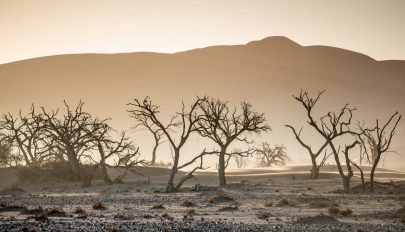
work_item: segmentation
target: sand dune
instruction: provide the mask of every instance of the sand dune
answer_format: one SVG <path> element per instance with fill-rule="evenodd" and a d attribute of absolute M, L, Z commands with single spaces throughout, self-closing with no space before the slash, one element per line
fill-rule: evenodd
<path fill-rule="evenodd" d="M 405 112 L 405 90 L 405 61 L 376 61 L 366 55 L 338 48 L 323 46 L 302 46 L 284 37 L 271 37 L 243 45 L 209 47 L 171 54 L 147 53 L 62 55 L 31 59 L 0 65 L 0 80 L 8 86 L 0 92 L 0 111 L 17 113 L 19 109 L 28 109 L 32 102 L 54 108 L 60 106 L 64 98 L 73 104 L 80 99 L 84 100 L 89 111 L 100 117 L 111 117 L 113 126 L 118 129 L 128 129 L 134 124 L 128 117 L 125 104 L 134 98 L 149 96 L 161 107 L 163 116 L 167 116 L 180 107 L 180 99 L 193 99 L 196 94 L 207 94 L 236 102 L 242 100 L 249 100 L 258 111 L 265 113 L 274 132 L 262 136 L 261 140 L 285 144 L 293 160 L 302 158 L 304 151 L 283 124 L 289 123 L 298 126 L 305 124 L 305 117 L 300 106 L 294 102 L 291 96 L 302 88 L 312 91 L 326 89 L 327 93 L 321 101 L 317 112 L 338 108 L 347 102 L 358 108 L 354 119 L 374 122 L 375 118 L 385 119 L 389 114 L 396 111 Z M 147 134 L 133 135 L 146 157 L 150 152 L 151 136 Z M 387 168 L 391 164 L 398 164 L 396 156 L 391 156 L 386 159 Z M 397 133 L 394 143 L 403 140 L 405 131 L 401 130 Z M 306 140 L 316 144 L 317 139 L 309 134 Z M 405 154 L 403 147 L 399 146 L 394 148 L 401 154 Z M 199 152 L 192 147 L 191 152 Z M 171 157 L 163 155 L 168 161 Z M 403 167 L 396 165 L 396 169 Z"/>

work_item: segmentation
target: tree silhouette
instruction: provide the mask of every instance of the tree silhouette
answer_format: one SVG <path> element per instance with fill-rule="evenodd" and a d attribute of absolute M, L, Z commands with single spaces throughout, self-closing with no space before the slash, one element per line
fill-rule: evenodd
<path fill-rule="evenodd" d="M 226 185 L 226 177 L 225 170 L 227 165 L 227 159 L 231 154 L 227 153 L 228 147 L 235 141 L 241 141 L 247 143 L 246 133 L 252 133 L 259 134 L 270 130 L 270 127 L 266 124 L 266 120 L 264 114 L 257 113 L 253 108 L 251 104 L 244 102 L 241 103 L 240 107 L 240 111 L 235 108 L 233 110 L 229 107 L 228 102 L 225 102 L 218 99 L 206 98 L 198 104 L 203 113 L 197 122 L 196 127 L 199 134 L 212 140 L 219 146 L 219 150 L 218 154 L 219 158 L 218 165 L 219 180 L 220 186 Z"/>
<path fill-rule="evenodd" d="M 200 117 L 198 113 L 198 106 L 206 99 L 198 97 L 186 112 L 184 103 L 183 102 L 182 109 L 173 116 L 171 118 L 169 122 L 165 124 L 158 118 L 158 114 L 160 113 L 158 105 L 153 104 L 149 97 L 148 97 L 141 101 L 135 99 L 127 105 L 131 107 L 128 111 L 133 118 L 143 118 L 142 121 L 150 121 L 155 126 L 161 130 L 166 137 L 173 151 L 173 163 L 166 188 L 166 192 L 174 192 L 178 191 L 184 182 L 192 178 L 195 171 L 199 169 L 203 169 L 203 157 L 209 153 L 204 150 L 199 154 L 194 156 L 190 161 L 180 165 L 181 150 L 188 140 L 191 134 L 196 132 L 195 124 L 196 124 Z M 174 179 L 179 170 L 180 170 L 190 165 L 199 160 L 200 164 L 194 168 L 185 175 L 175 184 Z M 176 129 L 179 129 L 178 133 L 176 133 Z"/>

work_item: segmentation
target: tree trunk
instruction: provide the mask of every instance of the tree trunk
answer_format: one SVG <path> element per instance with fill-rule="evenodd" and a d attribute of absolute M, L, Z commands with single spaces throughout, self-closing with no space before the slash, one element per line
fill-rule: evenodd
<path fill-rule="evenodd" d="M 171 193 L 176 191 L 176 189 L 174 185 L 174 180 L 175 174 L 176 174 L 178 170 L 177 170 L 179 159 L 180 150 L 176 149 L 174 149 L 174 162 L 170 173 L 168 182 L 165 190 L 167 193 Z"/>
<path fill-rule="evenodd" d="M 372 192 L 374 191 L 373 186 L 374 188 L 374 179 L 375 171 L 378 165 L 379 159 L 380 161 L 381 154 L 378 154 L 375 160 L 374 161 L 370 174 L 370 187 L 369 191 Z"/>
<path fill-rule="evenodd" d="M 330 147 L 332 150 L 334 156 L 338 171 L 341 177 L 343 184 L 344 191 L 348 193 L 349 191 L 350 193 L 350 171 L 347 177 L 345 175 L 340 163 L 339 156 L 339 155 L 335 147 L 332 142 L 333 141 L 328 140 L 328 143 Z"/>
<path fill-rule="evenodd" d="M 349 193 L 350 191 L 350 181 L 351 177 L 349 176 L 345 177 L 342 177 L 343 182 L 344 192 Z"/>
<path fill-rule="evenodd" d="M 154 166 L 156 161 L 156 153 L 158 145 L 157 143 L 156 143 L 153 148 L 152 154 L 151 165 L 152 166 Z"/>
<path fill-rule="evenodd" d="M 225 186 L 226 184 L 225 166 L 225 156 L 226 148 L 221 148 L 221 150 L 219 156 L 218 172 L 219 176 L 219 185 L 221 186 Z"/>
<path fill-rule="evenodd" d="M 319 168 L 316 162 L 316 158 L 311 158 L 312 162 L 311 178 L 312 179 L 318 179 L 319 175 Z"/>
<path fill-rule="evenodd" d="M 105 183 L 110 184 L 112 184 L 113 183 L 109 176 L 107 171 L 107 167 L 105 163 L 105 161 L 103 158 L 100 162 L 101 166 L 100 165 L 101 170 L 101 174 L 103 179 Z"/>

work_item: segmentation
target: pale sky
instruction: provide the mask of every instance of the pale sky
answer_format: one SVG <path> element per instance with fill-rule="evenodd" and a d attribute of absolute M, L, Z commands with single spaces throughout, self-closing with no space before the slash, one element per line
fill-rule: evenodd
<path fill-rule="evenodd" d="M 159 0 L 138 1 L 132 0 L 36 0 L 29 1 L 19 0 L 0 0 L 0 64 L 29 58 L 59 54 L 78 53 L 113 53 L 143 51 L 166 52 L 168 53 L 213 45 L 230 44 L 240 44 L 270 36 L 280 35 L 285 36 L 303 45 L 326 45 L 339 47 L 363 53 L 379 60 L 392 59 L 405 59 L 405 0 L 338 0 L 334 1 L 322 0 L 282 0 L 278 1 L 264 0 L 203 0 Z"/>

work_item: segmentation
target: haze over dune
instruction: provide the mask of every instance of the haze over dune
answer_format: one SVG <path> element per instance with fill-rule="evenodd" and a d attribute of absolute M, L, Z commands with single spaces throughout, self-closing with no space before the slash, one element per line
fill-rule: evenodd
<path fill-rule="evenodd" d="M 338 48 L 322 46 L 302 46 L 284 37 L 271 37 L 258 41 L 251 42 L 245 45 L 215 46 L 171 54 L 149 53 L 102 54 L 61 55 L 31 59 L 0 65 L 0 76 L 2 83 L 0 94 L 0 109 L 2 113 L 7 112 L 17 113 L 19 109 L 28 109 L 32 102 L 39 106 L 55 108 L 65 99 L 74 104 L 80 99 L 86 102 L 86 108 L 97 116 L 113 118 L 112 124 L 121 129 L 129 129 L 134 123 L 128 116 L 125 104 L 134 98 L 149 96 L 160 106 L 165 116 L 180 108 L 180 99 L 189 100 L 196 95 L 207 94 L 229 100 L 236 104 L 243 99 L 251 102 L 259 112 L 265 112 L 274 131 L 263 137 L 273 143 L 282 143 L 286 145 L 293 160 L 308 160 L 307 154 L 302 150 L 289 131 L 282 126 L 288 122 L 295 126 L 304 125 L 305 116 L 301 106 L 290 97 L 305 88 L 310 91 L 327 90 L 326 94 L 321 99 L 319 112 L 332 108 L 337 110 L 347 102 L 358 108 L 355 118 L 372 122 L 377 118 L 385 119 L 396 110 L 405 113 L 405 61 L 377 61 L 365 55 Z M 394 139 L 393 148 L 405 156 L 405 129 L 400 129 Z M 147 155 L 151 146 L 142 144 L 150 139 L 146 138 L 139 138 L 138 143 Z M 386 165 L 399 158 L 395 156 L 386 160 Z M 307 140 L 317 140 L 309 134 Z M 389 167 L 400 168 L 393 164 Z M 399 128 L 405 128 L 402 123 Z"/>

